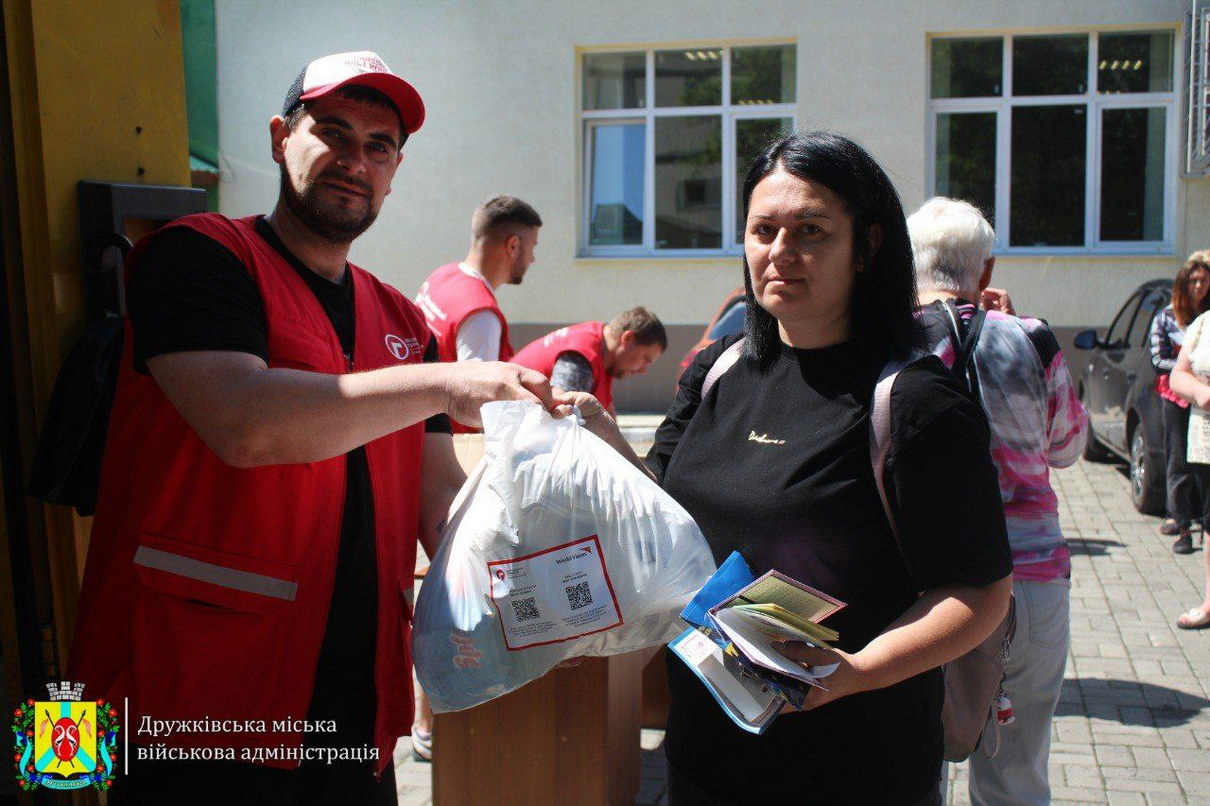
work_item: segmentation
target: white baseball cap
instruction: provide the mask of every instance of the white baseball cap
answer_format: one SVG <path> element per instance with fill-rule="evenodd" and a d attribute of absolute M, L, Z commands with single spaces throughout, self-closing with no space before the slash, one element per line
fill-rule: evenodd
<path fill-rule="evenodd" d="M 350 84 L 369 87 L 380 92 L 392 101 L 398 111 L 404 135 L 409 135 L 418 130 L 424 122 L 425 110 L 423 100 L 413 86 L 392 72 L 376 53 L 369 51 L 358 51 L 325 56 L 311 62 L 301 71 L 288 91 L 282 110 L 283 116 L 289 115 L 300 103 L 317 99 Z"/>

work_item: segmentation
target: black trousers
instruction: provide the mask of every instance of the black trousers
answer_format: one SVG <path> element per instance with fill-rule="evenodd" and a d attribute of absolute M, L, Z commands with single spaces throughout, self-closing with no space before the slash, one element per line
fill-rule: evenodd
<path fill-rule="evenodd" d="M 1210 465 L 1191 463 L 1186 466 L 1195 483 L 1198 497 L 1198 507 L 1195 511 L 1195 517 L 1200 517 L 1204 525 L 1210 522 Z"/>
<path fill-rule="evenodd" d="M 1193 473 L 1186 461 L 1189 411 L 1166 399 L 1161 399 L 1162 419 L 1165 437 L 1167 504 L 1168 514 L 1182 526 L 1187 528 L 1191 520 L 1204 517 L 1203 493 L 1199 490 Z"/>

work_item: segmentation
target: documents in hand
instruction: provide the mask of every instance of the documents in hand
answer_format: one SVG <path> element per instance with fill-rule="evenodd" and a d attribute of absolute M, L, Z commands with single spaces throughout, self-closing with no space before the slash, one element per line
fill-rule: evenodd
<path fill-rule="evenodd" d="M 752 733 L 762 734 L 787 703 L 800 708 L 811 686 L 826 688 L 821 679 L 834 672 L 838 664 L 806 667 L 783 656 L 776 646 L 781 641 L 799 641 L 816 647 L 827 647 L 839 637 L 836 632 L 818 623 L 844 607 L 843 603 L 773 570 L 756 579 L 740 555 L 733 552 L 680 615 L 693 626 L 670 643 L 670 649 L 693 670 L 736 724 Z"/>

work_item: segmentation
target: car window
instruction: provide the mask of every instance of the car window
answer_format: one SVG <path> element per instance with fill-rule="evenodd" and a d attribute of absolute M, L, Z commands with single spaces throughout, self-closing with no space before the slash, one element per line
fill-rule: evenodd
<path fill-rule="evenodd" d="M 734 302 L 718 319 L 707 335 L 707 339 L 714 340 L 742 332 L 743 328 L 745 308 L 745 300 L 741 297 Z"/>
<path fill-rule="evenodd" d="M 1129 331 L 1126 335 L 1127 346 L 1138 346 L 1147 342 L 1149 338 L 1151 322 L 1155 315 L 1166 303 L 1163 295 L 1155 291 L 1149 291 L 1143 296 L 1143 301 L 1137 313 L 1133 318 L 1133 322 Z"/>
<path fill-rule="evenodd" d="M 1142 294 L 1136 293 L 1122 306 L 1106 334 L 1104 341 L 1109 345 L 1122 346 L 1129 331 L 1142 298 Z"/>

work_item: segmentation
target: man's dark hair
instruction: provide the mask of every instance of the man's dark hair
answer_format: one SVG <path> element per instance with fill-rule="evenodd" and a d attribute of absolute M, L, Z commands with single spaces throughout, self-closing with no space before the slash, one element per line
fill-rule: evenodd
<path fill-rule="evenodd" d="M 400 137 L 399 146 L 401 150 L 408 137 L 398 109 L 392 101 L 383 93 L 370 87 L 354 84 L 342 87 L 335 93 L 340 97 L 366 104 L 374 108 L 390 110 L 394 113 L 399 123 L 399 131 Z M 309 107 L 309 102 L 304 101 L 296 105 L 283 119 L 287 132 L 292 132 L 306 113 Z"/>
<path fill-rule="evenodd" d="M 923 343 L 923 333 L 914 315 L 916 292 L 912 250 L 901 202 L 888 176 L 866 150 L 849 138 L 831 131 L 812 131 L 790 135 L 771 144 L 753 162 L 743 186 L 743 212 L 746 221 L 751 195 L 760 181 L 780 168 L 795 176 L 821 184 L 840 196 L 853 222 L 853 251 L 864 270 L 855 275 L 849 330 L 860 344 L 877 353 L 904 358 Z M 745 256 L 743 270 L 746 293 L 745 353 L 766 370 L 782 350 L 777 320 L 757 303 Z M 881 228 L 881 243 L 871 255 L 869 228 L 876 224 Z"/>
<path fill-rule="evenodd" d="M 518 198 L 507 195 L 497 195 L 480 205 L 475 211 L 472 217 L 472 235 L 474 239 L 510 237 L 523 228 L 542 227 L 542 220 L 532 206 Z"/>
<path fill-rule="evenodd" d="M 658 345 L 663 350 L 667 349 L 668 342 L 665 328 L 657 316 L 643 307 L 639 306 L 626 311 L 614 317 L 607 325 L 615 334 L 620 335 L 626 331 L 632 331 L 635 335 L 635 341 L 642 346 Z"/>

